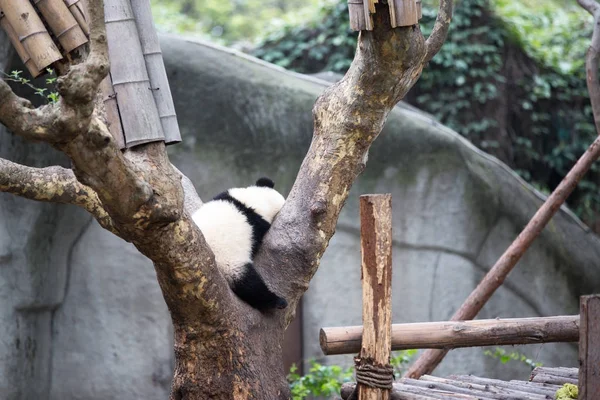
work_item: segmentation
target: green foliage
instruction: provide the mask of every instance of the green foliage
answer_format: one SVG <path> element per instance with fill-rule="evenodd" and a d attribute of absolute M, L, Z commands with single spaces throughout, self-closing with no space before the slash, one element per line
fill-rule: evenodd
<path fill-rule="evenodd" d="M 288 376 L 293 400 L 302 400 L 309 396 L 315 396 L 330 397 L 339 394 L 343 383 L 352 381 L 354 374 L 354 367 L 343 368 L 336 365 L 326 366 L 311 359 L 309 372 L 303 376 L 297 373 L 298 368 L 294 365 L 291 368 Z M 418 350 L 404 350 L 406 351 L 393 352 L 389 363 L 394 367 L 394 373 L 396 377 L 400 377 L 403 373 L 416 354 Z"/>
<path fill-rule="evenodd" d="M 584 55 L 591 36 L 592 19 L 571 2 L 556 0 L 540 2 L 536 0 L 460 0 L 457 5 L 446 43 L 425 69 L 420 79 L 405 100 L 428 112 L 482 149 L 501 159 L 537 188 L 547 193 L 556 186 L 596 136 L 585 80 Z M 312 73 L 323 71 L 345 72 L 353 59 L 357 34 L 349 30 L 346 1 L 322 7 L 319 19 L 299 26 L 289 26 L 266 37 L 254 54 L 262 59 L 299 72 Z M 600 220 L 600 166 L 594 165 L 569 200 L 569 204 L 584 221 L 593 226 Z M 424 35 L 429 35 L 438 11 L 427 0 L 424 4 L 421 26 Z"/>
<path fill-rule="evenodd" d="M 55 74 L 53 69 L 47 67 L 46 71 L 49 76 L 45 80 L 46 86 L 50 86 L 48 87 L 42 88 L 34 86 L 31 82 L 31 80 L 23 77 L 23 71 L 19 70 L 14 70 L 9 73 L 1 72 L 5 76 L 4 80 L 9 81 L 15 82 L 26 86 L 30 88 L 34 91 L 34 94 L 39 96 L 45 99 L 49 103 L 56 103 L 59 98 L 59 94 L 55 91 L 54 91 L 57 78 Z"/>
<path fill-rule="evenodd" d="M 567 383 L 563 385 L 560 389 L 558 389 L 555 395 L 555 400 L 577 400 L 578 396 L 578 389 L 577 385 Z"/>
<path fill-rule="evenodd" d="M 302 400 L 309 396 L 331 396 L 340 393 L 341 385 L 346 382 L 350 381 L 353 375 L 353 368 L 349 367 L 345 369 L 339 366 L 327 366 L 320 364 L 313 360 L 310 361 L 311 366 L 309 372 L 303 376 L 296 373 L 297 367 L 293 365 L 288 376 L 293 400 Z"/>
<path fill-rule="evenodd" d="M 269 28 L 280 26 L 286 23 L 296 24 L 303 20 L 314 16 L 315 11 L 322 2 L 301 0 L 152 0 L 153 15 L 159 29 L 170 32 L 198 34 L 211 37 L 211 39 L 228 44 L 238 41 L 252 41 L 259 36 Z"/>
<path fill-rule="evenodd" d="M 530 358 L 523 354 L 516 351 L 507 352 L 505 349 L 496 346 L 495 351 L 485 350 L 484 355 L 497 359 L 503 364 L 513 361 L 523 363 L 529 366 L 533 370 L 534 368 L 542 366 L 543 364 L 539 362 L 535 362 Z"/>

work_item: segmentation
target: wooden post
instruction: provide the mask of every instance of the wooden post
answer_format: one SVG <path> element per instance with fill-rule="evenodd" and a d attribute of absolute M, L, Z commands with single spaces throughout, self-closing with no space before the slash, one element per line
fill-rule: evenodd
<path fill-rule="evenodd" d="M 389 366 L 391 347 L 391 302 L 392 246 L 391 194 L 382 195 L 364 195 L 360 197 L 361 239 L 362 265 L 363 311 L 363 323 L 364 327 L 361 350 L 355 361 L 358 369 L 365 365 L 379 369 Z M 358 400 L 388 400 L 390 396 L 390 390 L 377 387 L 370 387 L 361 383 L 358 387 Z"/>
<path fill-rule="evenodd" d="M 590 296 L 582 296 L 580 300 L 580 330 L 579 353 L 579 400 L 595 400 L 600 399 L 600 295 L 592 295 Z"/>

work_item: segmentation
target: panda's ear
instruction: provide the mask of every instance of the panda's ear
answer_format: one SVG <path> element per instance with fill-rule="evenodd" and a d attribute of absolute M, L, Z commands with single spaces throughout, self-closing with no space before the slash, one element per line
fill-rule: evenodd
<path fill-rule="evenodd" d="M 265 187 L 274 188 L 275 185 L 273 181 L 269 178 L 265 177 L 262 177 L 257 180 L 255 185 L 259 187 Z"/>

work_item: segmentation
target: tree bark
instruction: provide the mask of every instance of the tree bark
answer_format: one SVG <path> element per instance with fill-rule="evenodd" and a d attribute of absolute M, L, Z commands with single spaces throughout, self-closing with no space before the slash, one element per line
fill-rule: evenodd
<path fill-rule="evenodd" d="M 90 51 L 86 61 L 74 65 L 58 80 L 59 102 L 34 109 L 28 101 L 16 96 L 4 82 L 0 80 L 0 121 L 17 135 L 47 143 L 63 152 L 71 159 L 73 171 L 57 168 L 35 169 L 8 162 L 0 162 L 0 190 L 38 200 L 76 204 L 91 212 L 104 227 L 135 245 L 138 250 L 152 260 L 174 326 L 176 363 L 170 399 L 289 399 L 289 389 L 283 369 L 281 345 L 284 333 L 334 231 L 339 214 L 354 180 L 365 167 L 369 148 L 381 131 L 389 112 L 416 82 L 425 64 L 439 49 L 445 38 L 452 10 L 452 1 L 441 0 L 439 16 L 431 36 L 425 42 L 418 25 L 394 29 L 390 27 L 387 5 L 378 4 L 374 18 L 375 30 L 361 33 L 355 59 L 345 78 L 320 96 L 313 110 L 315 124 L 313 141 L 284 207 L 269 231 L 255 261 L 258 269 L 273 289 L 288 299 L 288 309 L 261 313 L 237 298 L 217 268 L 213 255 L 190 216 L 202 204 L 192 185 L 170 164 L 163 143 L 152 143 L 121 151 L 96 108 L 98 87 L 109 71 L 103 0 L 89 0 L 90 30 Z M 14 180 L 17 176 L 25 178 L 21 183 Z"/>

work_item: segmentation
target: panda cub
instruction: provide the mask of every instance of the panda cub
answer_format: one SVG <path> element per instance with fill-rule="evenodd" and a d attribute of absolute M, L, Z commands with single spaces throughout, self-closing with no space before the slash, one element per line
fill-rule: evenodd
<path fill-rule="evenodd" d="M 227 280 L 231 288 L 236 295 L 253 307 L 260 310 L 265 310 L 275 308 L 282 309 L 287 306 L 287 301 L 274 293 L 269 289 L 253 265 L 253 260 L 274 218 L 282 208 L 285 201 L 284 197 L 274 189 L 274 182 L 268 178 L 260 178 L 255 185 L 244 188 L 232 188 L 220 194 L 205 204 L 193 214 L 192 218 L 202 232 L 205 239 L 214 254 L 217 265 Z"/>

